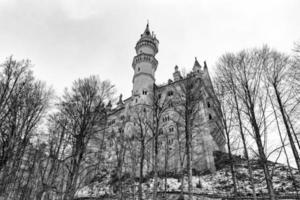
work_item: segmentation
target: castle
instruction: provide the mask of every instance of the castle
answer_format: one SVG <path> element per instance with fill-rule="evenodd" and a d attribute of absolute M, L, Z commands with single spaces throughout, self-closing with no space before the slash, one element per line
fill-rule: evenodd
<path fill-rule="evenodd" d="M 132 68 L 134 69 L 132 96 L 122 101 L 122 94 L 116 106 L 113 109 L 110 102 L 107 106 L 110 111 L 107 124 L 106 135 L 108 135 L 107 146 L 111 149 L 110 153 L 107 157 L 111 159 L 117 159 L 124 158 L 125 162 L 124 165 L 125 171 L 136 173 L 142 163 L 146 172 L 150 172 L 153 168 L 154 142 L 155 134 L 158 134 L 157 138 L 158 160 L 158 166 L 160 170 L 177 171 L 186 166 L 185 145 L 185 130 L 190 131 L 191 143 L 192 168 L 199 171 L 204 170 L 214 170 L 213 150 L 225 151 L 225 138 L 223 134 L 222 125 L 220 118 L 221 111 L 214 92 L 207 66 L 205 61 L 202 68 L 196 58 L 192 71 L 188 75 L 182 76 L 176 65 L 173 75 L 173 80 L 169 79 L 168 83 L 160 85 L 155 82 L 155 73 L 158 66 L 158 62 L 155 57 L 158 52 L 159 41 L 154 34 L 150 32 L 148 23 L 145 30 L 142 34 L 135 47 L 136 55 L 133 59 Z M 142 162 L 139 160 L 143 156 Z"/>

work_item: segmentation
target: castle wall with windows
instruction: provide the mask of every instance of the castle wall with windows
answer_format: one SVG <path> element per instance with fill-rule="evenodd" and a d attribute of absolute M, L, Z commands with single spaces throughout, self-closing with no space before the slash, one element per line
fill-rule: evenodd
<path fill-rule="evenodd" d="M 135 48 L 138 55 L 134 57 L 132 66 L 134 70 L 132 96 L 123 101 L 121 95 L 116 106 L 109 105 L 110 111 L 106 130 L 106 145 L 111 151 L 107 158 L 112 160 L 119 159 L 118 150 L 125 147 L 124 160 L 125 160 L 124 167 L 126 172 L 133 173 L 137 172 L 139 168 L 142 149 L 144 149 L 144 168 L 145 172 L 150 172 L 153 170 L 154 140 L 154 135 L 158 133 L 159 165 L 159 169 L 178 172 L 182 166 L 186 166 L 185 145 L 186 121 L 183 116 L 183 112 L 191 112 L 192 119 L 188 122 L 189 129 L 192 139 L 192 157 L 193 169 L 197 171 L 210 170 L 214 170 L 213 150 L 225 151 L 225 138 L 223 134 L 223 129 L 220 117 L 221 112 L 212 85 L 206 63 L 201 66 L 196 58 L 192 71 L 186 77 L 182 77 L 177 65 L 173 74 L 173 79 L 168 81 L 168 83 L 159 85 L 155 81 L 155 72 L 159 62 L 154 58 L 158 50 L 158 41 L 155 35 L 150 33 L 148 24 L 146 28 Z M 194 96 L 192 100 L 193 109 L 189 110 L 184 108 L 185 102 L 190 96 Z M 155 115 L 159 113 L 159 118 Z M 190 82 L 187 88 L 187 82 Z M 145 140 L 142 146 L 142 140 Z M 155 120 L 159 121 L 157 124 Z"/>

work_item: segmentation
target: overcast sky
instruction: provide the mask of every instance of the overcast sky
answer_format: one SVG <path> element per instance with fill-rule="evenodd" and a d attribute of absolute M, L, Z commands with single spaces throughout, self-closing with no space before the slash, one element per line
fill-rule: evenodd
<path fill-rule="evenodd" d="M 191 69 L 196 55 L 201 63 L 206 59 L 210 72 L 219 56 L 226 52 L 234 52 L 244 48 L 257 47 L 267 44 L 281 51 L 290 53 L 294 42 L 300 40 L 300 0 L 273 0 L 265 1 L 221 0 L 217 1 L 209 0 L 182 1 L 166 0 L 134 0 L 128 1 L 96 0 L 0 0 L 0 61 L 2 62 L 10 55 L 14 55 L 16 59 L 30 59 L 34 65 L 34 73 L 40 79 L 45 81 L 59 93 L 60 95 L 65 87 L 69 87 L 75 79 L 85 77 L 94 74 L 99 75 L 101 79 L 110 79 L 116 86 L 119 93 L 123 93 L 125 98 L 131 95 L 133 70 L 131 66 L 133 58 L 135 54 L 134 47 L 144 29 L 149 18 L 150 29 L 155 32 L 160 42 L 159 51 L 157 58 L 159 63 L 156 75 L 158 83 L 166 82 L 171 77 L 176 64 L 181 68 Z"/>

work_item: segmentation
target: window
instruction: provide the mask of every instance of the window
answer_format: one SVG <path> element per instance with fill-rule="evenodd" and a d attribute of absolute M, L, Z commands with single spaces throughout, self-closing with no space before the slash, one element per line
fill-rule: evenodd
<path fill-rule="evenodd" d="M 210 106 L 210 102 L 207 102 L 207 107 L 210 108 L 211 104 Z"/>
<path fill-rule="evenodd" d="M 163 129 L 161 127 L 159 130 L 159 135 L 162 135 L 163 133 Z"/>
<path fill-rule="evenodd" d="M 143 90 L 142 93 L 143 95 L 147 95 L 147 91 L 145 90 Z"/>
<path fill-rule="evenodd" d="M 167 143 L 170 145 L 173 144 L 173 139 L 168 139 Z"/>
<path fill-rule="evenodd" d="M 174 95 L 173 94 L 173 91 L 168 91 L 167 95 L 170 96 Z"/>
<path fill-rule="evenodd" d="M 162 98 L 161 97 L 161 94 L 158 94 L 158 99 Z"/>
<path fill-rule="evenodd" d="M 146 108 L 143 108 L 143 110 L 146 114 Z"/>
<path fill-rule="evenodd" d="M 164 118 L 163 116 L 163 122 L 169 121 L 170 120 L 169 116 L 165 116 Z"/>
<path fill-rule="evenodd" d="M 174 127 L 170 127 L 169 130 L 169 132 L 174 132 Z"/>
<path fill-rule="evenodd" d="M 140 71 L 140 67 L 138 67 L 138 71 Z"/>
<path fill-rule="evenodd" d="M 210 119 L 208 120 L 212 120 L 212 115 L 210 113 L 208 118 Z"/>
<path fill-rule="evenodd" d="M 169 102 L 168 106 L 169 108 L 173 107 L 173 103 L 171 102 Z"/>
<path fill-rule="evenodd" d="M 119 133 L 124 133 L 124 129 L 120 128 L 119 129 Z"/>
<path fill-rule="evenodd" d="M 115 119 L 114 119 L 109 122 L 108 123 L 109 126 L 113 125 L 115 123 Z"/>
<path fill-rule="evenodd" d="M 122 120 L 126 119 L 125 118 L 125 116 L 123 115 L 119 118 Z"/>
<path fill-rule="evenodd" d="M 135 99 L 135 103 L 139 102 L 138 101 L 138 99 Z"/>

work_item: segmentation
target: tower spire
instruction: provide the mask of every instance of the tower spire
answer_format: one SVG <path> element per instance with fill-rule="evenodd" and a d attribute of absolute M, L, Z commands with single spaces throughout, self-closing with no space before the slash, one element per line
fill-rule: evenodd
<path fill-rule="evenodd" d="M 197 58 L 198 57 L 195 57 L 194 68 L 197 67 L 201 67 L 201 66 L 198 61 Z"/>
<path fill-rule="evenodd" d="M 149 20 L 147 20 L 147 23 L 146 28 L 143 34 L 145 36 L 146 35 L 150 35 L 149 22 Z"/>

